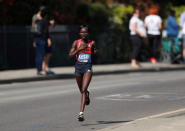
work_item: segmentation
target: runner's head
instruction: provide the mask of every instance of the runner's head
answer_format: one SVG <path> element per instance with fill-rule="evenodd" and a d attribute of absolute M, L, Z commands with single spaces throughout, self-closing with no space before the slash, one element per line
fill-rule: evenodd
<path fill-rule="evenodd" d="M 81 39 L 87 39 L 88 37 L 88 26 L 86 25 L 81 25 L 80 28 L 80 33 Z"/>

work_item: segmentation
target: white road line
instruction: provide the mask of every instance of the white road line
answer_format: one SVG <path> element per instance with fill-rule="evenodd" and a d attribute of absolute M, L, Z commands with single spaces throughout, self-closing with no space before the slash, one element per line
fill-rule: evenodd
<path fill-rule="evenodd" d="M 134 121 L 139 121 L 144 120 L 156 118 L 168 115 L 177 113 L 181 112 L 185 112 L 185 108 L 181 109 L 180 109 L 173 111 L 171 111 L 159 114 L 149 116 L 142 118 L 137 119 Z"/>

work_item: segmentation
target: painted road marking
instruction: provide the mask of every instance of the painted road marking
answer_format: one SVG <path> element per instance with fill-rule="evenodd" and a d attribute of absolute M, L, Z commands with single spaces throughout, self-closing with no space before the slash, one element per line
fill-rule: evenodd
<path fill-rule="evenodd" d="M 164 93 L 158 92 L 160 93 L 156 92 L 157 93 L 151 92 L 135 92 L 137 93 L 133 93 L 113 94 L 97 97 L 96 98 L 96 99 L 103 100 L 121 101 L 148 101 L 152 100 L 161 101 L 169 101 L 180 100 L 185 99 L 185 98 L 184 94 L 168 93 Z"/>
<path fill-rule="evenodd" d="M 31 129 L 34 131 L 37 130 L 41 128 L 46 127 L 49 125 L 47 124 L 39 124 L 41 125 L 37 125 Z"/>

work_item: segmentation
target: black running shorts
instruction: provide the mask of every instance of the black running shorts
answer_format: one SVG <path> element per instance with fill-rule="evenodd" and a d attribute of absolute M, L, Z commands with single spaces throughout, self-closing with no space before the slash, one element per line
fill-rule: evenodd
<path fill-rule="evenodd" d="M 75 76 L 81 76 L 85 73 L 88 72 L 93 73 L 92 68 L 92 64 L 90 63 L 76 63 L 75 66 Z"/>

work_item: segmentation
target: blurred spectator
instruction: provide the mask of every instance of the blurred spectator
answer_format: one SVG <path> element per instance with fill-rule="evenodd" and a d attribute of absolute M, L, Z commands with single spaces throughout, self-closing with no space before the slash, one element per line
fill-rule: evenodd
<path fill-rule="evenodd" d="M 178 25 L 176 21 L 175 14 L 176 12 L 173 10 L 171 10 L 170 13 L 170 15 L 167 20 L 167 26 L 166 27 L 167 31 L 167 35 L 169 38 L 173 38 L 178 36 L 179 30 L 179 29 Z"/>
<path fill-rule="evenodd" d="M 45 6 L 41 6 L 39 9 L 39 11 L 35 14 L 33 15 L 32 20 L 32 28 L 31 29 L 33 30 L 31 30 L 34 36 L 35 37 L 37 30 L 37 28 L 40 28 L 36 26 L 38 26 L 36 22 L 39 22 L 37 21 L 42 20 L 41 13 L 43 9 L 44 11 L 46 7 Z M 34 40 L 33 43 L 33 47 L 36 47 L 36 44 Z"/>
<path fill-rule="evenodd" d="M 132 67 L 136 67 L 136 68 L 140 67 L 140 65 L 138 61 L 138 56 L 140 52 L 141 46 L 143 42 L 143 38 L 147 37 L 146 36 L 146 31 L 144 26 L 144 22 L 139 18 L 140 14 L 140 10 L 139 9 L 135 9 L 132 17 L 129 22 L 129 26 L 131 38 L 132 48 L 132 56 L 131 65 Z"/>
<path fill-rule="evenodd" d="M 46 73 L 47 74 L 54 74 L 54 72 L 49 69 L 49 64 L 52 54 L 52 43 L 50 38 L 49 40 L 48 38 L 47 43 L 45 47 L 45 53 L 44 58 L 42 64 L 42 68 Z"/>
<path fill-rule="evenodd" d="M 49 22 L 47 18 L 48 16 L 48 12 L 46 8 L 47 7 L 41 6 L 37 14 L 35 14 L 32 18 L 32 30 L 34 34 L 34 41 L 33 45 L 35 48 L 36 57 L 35 59 L 37 70 L 37 74 L 40 75 L 46 75 L 46 70 L 45 72 L 42 68 L 42 63 L 44 58 L 45 52 L 45 48 L 47 44 L 50 40 L 49 33 Z M 50 42 L 49 44 L 51 44 Z"/>
<path fill-rule="evenodd" d="M 180 19 L 180 25 L 182 29 L 182 33 L 183 47 L 183 60 L 185 64 L 185 11 L 181 14 Z"/>
<path fill-rule="evenodd" d="M 42 69 L 48 74 L 54 74 L 54 72 L 49 69 L 49 64 L 52 54 L 52 42 L 50 38 L 47 40 L 47 44 L 45 48 L 45 54 L 44 59 L 42 65 Z M 55 21 L 54 20 L 50 20 L 49 23 L 49 33 L 53 27 L 54 28 Z"/>
<path fill-rule="evenodd" d="M 147 29 L 147 33 L 149 45 L 150 45 L 151 49 L 150 61 L 153 63 L 156 63 L 157 61 L 157 52 L 158 46 L 160 43 L 161 35 L 160 37 L 161 32 L 160 31 L 162 27 L 162 20 L 160 16 L 158 14 L 158 8 L 151 8 L 148 13 L 149 13 L 148 17 L 147 15 L 144 21 L 145 22 L 145 26 Z"/>
<path fill-rule="evenodd" d="M 49 32 L 54 26 L 55 21 L 53 20 L 48 21 L 48 11 L 46 7 L 45 6 L 41 6 L 39 10 L 32 18 L 32 30 L 34 34 L 34 40 L 33 45 L 36 49 L 36 64 L 38 72 L 39 75 L 54 74 L 49 68 L 49 62 L 52 55 L 52 46 L 50 37 L 47 38 L 47 39 L 44 37 L 49 36 Z M 41 39 L 45 41 L 44 43 L 41 48 L 40 44 L 38 44 L 38 40 L 40 40 Z M 42 62 L 41 66 L 40 63 L 40 62 Z M 39 31 L 40 29 L 40 33 Z"/>

